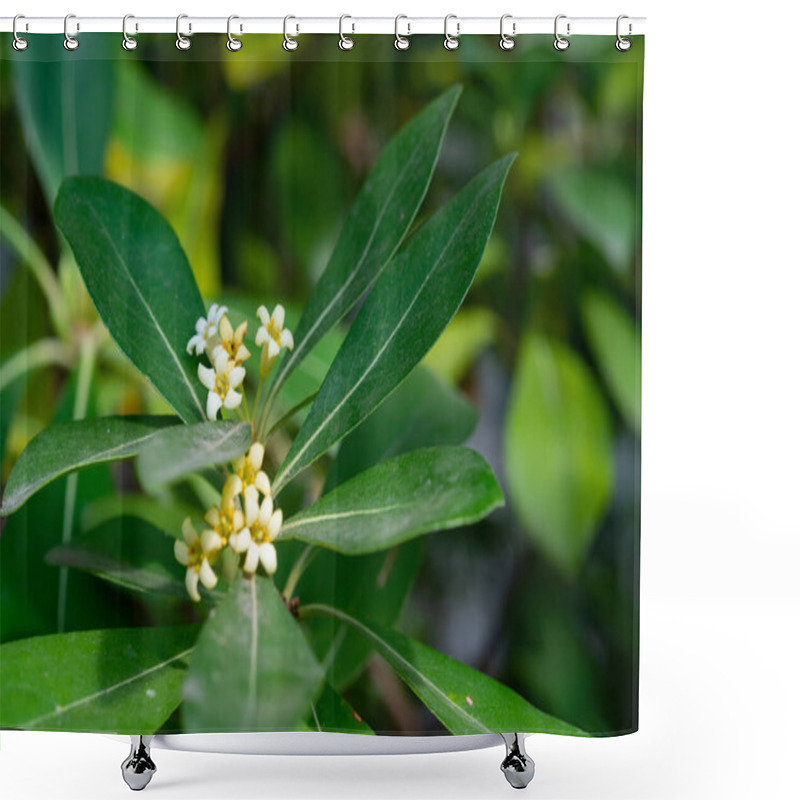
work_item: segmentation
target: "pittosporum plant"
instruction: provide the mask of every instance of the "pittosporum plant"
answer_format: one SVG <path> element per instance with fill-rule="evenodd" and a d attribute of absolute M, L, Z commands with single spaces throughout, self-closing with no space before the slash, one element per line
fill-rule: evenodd
<path fill-rule="evenodd" d="M 168 402 L 175 415 L 106 417 L 53 424 L 33 439 L 15 464 L 5 488 L 1 513 L 10 514 L 56 477 L 101 462 L 133 458 L 140 487 L 158 502 L 118 506 L 119 515 L 142 515 L 174 537 L 174 556 L 185 571 L 185 590 L 193 603 L 188 625 L 183 603 L 169 625 L 54 634 L 3 645 L 2 726 L 150 733 L 160 730 L 180 706 L 180 727 L 185 731 L 330 730 L 370 733 L 368 725 L 337 692 L 354 679 L 371 649 L 378 652 L 450 732 L 461 733 L 520 730 L 577 733 L 576 729 L 539 711 L 506 686 L 382 624 L 366 597 L 342 607 L 320 599 L 347 595 L 347 583 L 362 569 L 377 579 L 392 567 L 391 555 L 421 535 L 475 523 L 503 503 L 502 491 L 482 456 L 457 444 L 469 434 L 464 403 L 417 366 L 463 302 L 490 236 L 511 156 L 492 164 L 408 236 L 426 192 L 459 91 L 456 87 L 435 100 L 390 141 L 359 193 L 324 272 L 292 332 L 279 297 L 265 298 L 252 318 L 219 301 L 206 310 L 185 255 L 169 224 L 138 195 L 99 177 L 70 177 L 62 182 L 54 208 L 55 221 L 69 244 L 96 309 L 119 347 Z M 169 571 L 137 568 L 64 544 L 52 563 L 82 568 L 135 592 L 174 594 Z M 291 406 L 280 398 L 294 372 L 360 299 L 364 298 L 320 386 Z M 414 431 L 391 429 L 392 403 L 422 404 L 431 400 L 441 426 L 422 418 Z M 339 446 L 338 456 L 325 481 L 309 481 L 285 504 L 289 487 Z M 327 589 L 296 592 L 312 568 L 321 566 Z M 51 681 L 40 680 L 31 665 L 51 663 Z M 387 417 L 382 431 L 367 427 L 375 410 Z M 367 452 L 388 431 L 393 440 Z M 194 490 L 181 495 L 168 489 L 187 484 Z M 361 432 L 363 451 L 350 444 Z"/>

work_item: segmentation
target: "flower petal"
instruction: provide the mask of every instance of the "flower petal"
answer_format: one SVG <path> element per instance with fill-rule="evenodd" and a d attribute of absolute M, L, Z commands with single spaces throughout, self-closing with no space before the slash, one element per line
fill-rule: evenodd
<path fill-rule="evenodd" d="M 256 474 L 254 481 L 254 486 L 265 496 L 270 494 L 271 488 L 269 479 L 265 472 L 259 470 Z"/>
<path fill-rule="evenodd" d="M 222 541 L 220 535 L 213 530 L 205 529 L 201 535 L 201 542 L 202 548 L 205 553 L 212 553 L 221 549 L 222 545 Z"/>
<path fill-rule="evenodd" d="M 207 589 L 211 590 L 217 585 L 217 577 L 207 559 L 203 559 L 199 573 L 199 579 Z"/>
<path fill-rule="evenodd" d="M 236 553 L 240 554 L 246 551 L 249 547 L 252 541 L 250 530 L 245 527 L 239 533 L 235 534 L 231 537 L 231 546 Z"/>
<path fill-rule="evenodd" d="M 262 527 L 266 529 L 273 514 L 273 501 L 271 495 L 267 495 L 262 502 L 259 512 L 259 522 Z"/>
<path fill-rule="evenodd" d="M 259 561 L 259 552 L 258 547 L 255 543 L 251 543 L 247 551 L 247 553 L 243 567 L 243 571 L 248 575 L 252 575 L 257 569 Z"/>
<path fill-rule="evenodd" d="M 280 346 L 292 350 L 294 345 L 293 334 L 287 329 L 283 329 L 280 335 Z"/>
<path fill-rule="evenodd" d="M 258 517 L 259 510 L 258 497 L 258 491 L 255 485 L 250 485 L 244 489 L 245 511 L 245 518 L 248 526 L 253 524 Z"/>
<path fill-rule="evenodd" d="M 256 313 L 263 326 L 267 326 L 270 320 L 270 316 L 267 308 L 262 304 L 258 308 Z"/>
<path fill-rule="evenodd" d="M 216 383 L 216 372 L 211 368 L 202 364 L 198 364 L 198 377 L 203 386 L 210 391 L 214 390 Z"/>
<path fill-rule="evenodd" d="M 220 524 L 220 516 L 219 509 L 215 507 L 211 507 L 205 514 L 204 519 L 208 525 L 214 528 L 218 528 Z"/>
<path fill-rule="evenodd" d="M 215 420 L 218 412 L 222 406 L 222 400 L 216 392 L 210 391 L 208 395 L 206 411 L 207 415 L 210 420 Z"/>
<path fill-rule="evenodd" d="M 197 541 L 198 535 L 191 522 L 191 518 L 187 516 L 183 521 L 182 526 L 182 534 L 186 543 L 190 546 Z"/>
<path fill-rule="evenodd" d="M 247 454 L 247 458 L 253 471 L 256 471 L 260 470 L 262 465 L 265 451 L 263 443 L 258 442 L 254 442 L 250 447 Z"/>
<path fill-rule="evenodd" d="M 272 359 L 276 358 L 280 351 L 280 346 L 271 336 L 268 341 L 267 349 L 269 358 Z"/>
<path fill-rule="evenodd" d="M 181 564 L 188 567 L 189 561 L 189 549 L 186 543 L 177 539 L 174 544 L 174 552 L 176 560 Z"/>
<path fill-rule="evenodd" d="M 269 335 L 266 328 L 264 326 L 260 326 L 257 331 L 255 339 L 255 343 L 257 347 L 261 347 L 264 344 L 269 340 Z"/>
<path fill-rule="evenodd" d="M 283 514 L 281 509 L 277 509 L 272 515 L 266 527 L 270 539 L 277 539 L 281 530 L 283 519 Z"/>
<path fill-rule="evenodd" d="M 231 389 L 237 389 L 243 382 L 246 372 L 245 368 L 241 366 L 235 366 L 230 371 L 228 375 L 228 381 Z"/>
<path fill-rule="evenodd" d="M 229 389 L 225 397 L 224 404 L 225 408 L 231 410 L 240 406 L 242 401 L 242 394 L 231 389 Z"/>
<path fill-rule="evenodd" d="M 284 323 L 285 319 L 285 311 L 283 305 L 277 304 L 274 310 L 271 318 L 274 326 L 278 328 L 279 330 L 283 328 Z"/>
<path fill-rule="evenodd" d="M 259 546 L 259 553 L 261 562 L 268 575 L 273 575 L 277 569 L 277 555 L 275 547 L 270 543 L 264 543 Z"/>
<path fill-rule="evenodd" d="M 225 341 L 232 341 L 234 334 L 233 328 L 227 316 L 223 316 L 219 323 L 219 329 L 220 337 Z"/>
<path fill-rule="evenodd" d="M 229 359 L 228 354 L 222 346 L 218 345 L 212 352 L 212 359 L 217 376 L 225 373 L 227 368 Z"/>
<path fill-rule="evenodd" d="M 191 566 L 187 571 L 185 581 L 187 591 L 191 599 L 195 602 L 199 602 L 201 600 L 198 590 L 199 573 Z"/>

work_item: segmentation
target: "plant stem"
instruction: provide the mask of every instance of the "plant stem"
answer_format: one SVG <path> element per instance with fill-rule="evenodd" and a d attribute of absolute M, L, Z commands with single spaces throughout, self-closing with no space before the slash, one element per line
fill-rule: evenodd
<path fill-rule="evenodd" d="M 312 545 L 308 545 L 294 563 L 288 577 L 282 594 L 287 600 L 291 600 L 294 591 L 304 571 L 316 553 L 316 548 Z"/>
<path fill-rule="evenodd" d="M 62 339 L 67 340 L 69 332 L 69 324 L 60 287 L 50 263 L 32 238 L 18 221 L 0 205 L 0 234 L 20 257 L 35 277 L 47 302 L 53 327 Z"/>
<path fill-rule="evenodd" d="M 314 392 L 295 405 L 271 426 L 264 437 L 264 441 L 266 442 L 272 434 L 287 422 L 297 413 L 316 398 L 318 392 Z"/>
<path fill-rule="evenodd" d="M 96 359 L 97 345 L 94 328 L 81 340 L 77 382 L 73 414 L 73 420 L 81 420 L 86 416 L 89 400 L 92 376 Z M 65 495 L 62 530 L 62 545 L 68 545 L 71 541 L 74 521 L 78 474 L 72 472 L 67 478 Z M 63 632 L 65 627 L 68 577 L 68 567 L 60 567 L 59 572 L 57 614 L 57 629 L 59 633 Z"/>
<path fill-rule="evenodd" d="M 48 338 L 36 342 L 16 353 L 5 362 L 0 373 L 0 392 L 20 376 L 37 368 L 51 364 L 56 364 L 66 367 L 70 366 L 70 355 L 69 348 L 59 340 L 54 338 Z"/>

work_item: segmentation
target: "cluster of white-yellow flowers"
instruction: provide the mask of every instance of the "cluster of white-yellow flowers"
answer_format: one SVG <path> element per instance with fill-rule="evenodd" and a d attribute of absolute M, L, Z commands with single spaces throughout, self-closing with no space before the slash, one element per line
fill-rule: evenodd
<path fill-rule="evenodd" d="M 209 590 L 214 589 L 218 579 L 214 568 L 226 547 L 236 554 L 246 575 L 254 575 L 260 564 L 269 576 L 277 570 L 277 556 L 273 542 L 279 535 L 283 520 L 282 510 L 275 508 L 269 478 L 263 470 L 264 445 L 255 441 L 247 453 L 233 463 L 224 485 L 219 506 L 212 506 L 204 516 L 205 527 L 199 535 L 188 516 L 182 526 L 183 539 L 176 541 L 174 549 L 177 560 L 186 567 L 186 588 L 192 600 L 200 601 L 199 583 Z M 214 420 L 221 408 L 239 409 L 243 398 L 244 364 L 251 355 L 244 342 L 247 331 L 247 320 L 234 329 L 227 316 L 227 307 L 213 304 L 207 316 L 196 321 L 195 333 L 188 342 L 187 351 L 199 356 L 206 355 L 212 365 L 198 364 L 198 379 L 208 391 L 206 411 L 208 418 Z M 285 314 L 283 306 L 277 305 L 271 316 L 263 305 L 257 311 L 261 324 L 257 332 L 255 345 L 262 348 L 260 371 L 261 381 L 267 376 L 282 349 L 293 347 L 292 333 L 284 327 Z"/>

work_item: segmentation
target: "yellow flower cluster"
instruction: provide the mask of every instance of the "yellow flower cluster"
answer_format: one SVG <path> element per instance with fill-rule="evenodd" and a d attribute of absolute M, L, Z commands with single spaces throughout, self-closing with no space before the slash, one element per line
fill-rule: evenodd
<path fill-rule="evenodd" d="M 207 527 L 199 536 L 188 517 L 183 524 L 183 541 L 176 541 L 174 550 L 177 560 L 187 567 L 186 586 L 190 597 L 196 602 L 200 600 L 199 583 L 211 590 L 217 585 L 217 578 L 214 567 L 224 549 L 228 547 L 238 556 L 244 555 L 242 567 L 245 574 L 253 575 L 261 564 L 268 575 L 274 574 L 277 568 L 277 556 L 273 541 L 279 536 L 283 520 L 282 510 L 274 508 L 269 479 L 263 470 L 264 446 L 257 442 L 252 444 L 247 454 L 234 462 L 234 471 L 228 476 L 223 489 L 220 506 L 209 509 L 204 518 Z"/>

